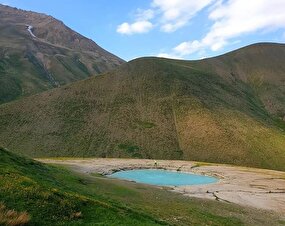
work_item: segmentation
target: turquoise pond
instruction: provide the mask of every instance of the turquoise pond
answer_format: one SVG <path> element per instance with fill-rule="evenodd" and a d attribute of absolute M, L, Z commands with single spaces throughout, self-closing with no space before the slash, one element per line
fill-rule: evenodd
<path fill-rule="evenodd" d="M 134 170 L 120 171 L 109 175 L 109 177 L 133 181 L 140 183 L 151 184 L 151 185 L 170 186 L 195 185 L 214 183 L 218 181 L 218 178 L 189 173 L 185 173 L 172 171 L 163 170 L 149 169 L 141 169 L 139 170 Z"/>

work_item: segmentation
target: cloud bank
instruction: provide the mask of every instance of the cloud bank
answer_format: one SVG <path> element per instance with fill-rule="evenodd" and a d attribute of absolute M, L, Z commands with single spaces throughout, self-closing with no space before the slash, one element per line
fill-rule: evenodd
<path fill-rule="evenodd" d="M 220 50 L 230 43 L 236 42 L 236 38 L 256 32 L 268 32 L 275 31 L 279 29 L 285 29 L 285 0 L 274 0 L 270 1 L 266 0 L 229 0 L 227 1 L 216 1 L 215 5 L 210 9 L 208 16 L 209 20 L 213 22 L 207 34 L 199 40 L 192 40 L 183 42 L 173 48 L 170 54 L 182 58 L 191 54 L 209 49 L 214 52 Z"/>
<path fill-rule="evenodd" d="M 173 32 L 187 25 L 190 20 L 200 11 L 210 4 L 216 0 L 201 0 L 197 1 L 191 0 L 152 0 L 151 4 L 149 9 L 145 10 L 138 10 L 135 21 L 131 23 L 129 22 L 125 22 L 121 24 L 117 27 L 117 32 L 123 34 L 129 35 L 142 33 L 146 33 L 155 27 L 154 23 L 159 27 L 162 32 Z"/>
<path fill-rule="evenodd" d="M 170 33 L 174 32 L 181 28 L 185 27 L 193 18 L 204 9 L 210 25 L 207 32 L 200 39 L 194 40 L 187 40 L 172 48 L 168 53 L 162 51 L 158 56 L 177 58 L 183 58 L 195 53 L 204 53 L 208 51 L 214 52 L 222 49 L 229 44 L 236 43 L 238 39 L 245 35 L 259 32 L 260 33 L 272 32 L 281 29 L 285 29 L 285 0 L 201 0 L 197 1 L 193 0 L 152 0 L 149 9 L 143 10 L 138 10 L 134 22 L 124 22 L 117 27 L 117 32 L 122 34 L 129 35 L 140 34 L 149 32 L 155 28 L 159 28 L 160 32 Z"/>

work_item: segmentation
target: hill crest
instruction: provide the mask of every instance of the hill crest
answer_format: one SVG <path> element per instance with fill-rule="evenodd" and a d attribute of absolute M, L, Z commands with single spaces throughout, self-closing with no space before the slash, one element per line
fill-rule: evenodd
<path fill-rule="evenodd" d="M 255 54 L 259 47 L 244 49 L 234 55 L 227 55 L 212 59 L 197 61 L 183 61 L 154 58 L 138 59 L 122 65 L 113 71 L 18 101 L 0 106 L 0 145 L 34 157 L 59 156 L 94 157 L 122 157 L 166 159 L 180 159 L 224 163 L 284 170 L 285 160 L 285 124 L 282 120 L 284 114 L 285 92 L 283 83 L 284 75 L 279 73 L 283 69 L 284 47 L 266 45 L 263 54 Z"/>

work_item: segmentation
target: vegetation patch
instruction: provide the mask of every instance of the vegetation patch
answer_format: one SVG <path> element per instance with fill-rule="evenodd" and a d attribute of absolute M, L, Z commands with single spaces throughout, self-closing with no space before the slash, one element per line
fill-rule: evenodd
<path fill-rule="evenodd" d="M 96 73 L 97 72 L 99 75 L 101 72 L 97 64 L 93 63 L 92 66 L 92 67 Z"/>
<path fill-rule="evenodd" d="M 156 126 L 157 125 L 151 122 L 145 121 L 138 121 L 136 122 L 139 127 L 142 128 L 148 129 L 152 128 Z"/>
<path fill-rule="evenodd" d="M 10 210 L 6 208 L 6 206 L 2 203 L 0 203 L 0 225 L 15 226 L 26 225 L 29 223 L 30 219 L 30 217 L 28 213 L 26 212 L 18 212 L 14 210 Z"/>
<path fill-rule="evenodd" d="M 138 151 L 140 150 L 139 146 L 130 144 L 131 143 L 121 143 L 123 144 L 119 144 L 118 147 L 120 149 L 125 151 L 129 153 L 133 153 Z"/>

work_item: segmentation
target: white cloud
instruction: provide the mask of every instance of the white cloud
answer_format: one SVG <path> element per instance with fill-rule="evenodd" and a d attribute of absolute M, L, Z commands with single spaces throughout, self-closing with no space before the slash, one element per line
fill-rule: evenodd
<path fill-rule="evenodd" d="M 165 32 L 172 32 L 184 26 L 200 11 L 210 4 L 216 0 L 201 0 L 197 1 L 193 0 L 153 0 L 152 5 L 153 8 L 158 9 L 161 13 L 162 14 L 160 19 L 161 21 L 161 30 Z"/>
<path fill-rule="evenodd" d="M 182 59 L 181 56 L 180 56 L 173 54 L 163 53 L 161 53 L 156 56 L 158 57 L 165 58 L 178 59 Z"/>
<path fill-rule="evenodd" d="M 138 9 L 136 15 L 136 16 L 137 21 L 141 21 L 148 20 L 146 21 L 153 19 L 155 15 L 155 12 L 151 9 L 144 10 L 140 9 Z"/>
<path fill-rule="evenodd" d="M 274 0 L 270 1 L 266 0 L 231 0 L 217 7 L 210 13 L 209 18 L 214 21 L 214 23 L 207 35 L 201 41 L 203 45 L 209 46 L 214 51 L 218 50 L 225 46 L 228 42 L 230 40 L 239 36 L 259 31 L 270 30 L 275 30 L 281 28 L 285 28 L 285 0 Z"/>
<path fill-rule="evenodd" d="M 137 9 L 137 11 L 135 15 L 135 22 L 131 23 L 125 22 L 121 24 L 117 27 L 117 32 L 123 34 L 129 35 L 136 34 L 140 34 L 149 32 L 154 26 L 150 21 L 153 17 L 154 19 L 155 12 L 151 9 L 144 10 L 140 9 Z"/>
<path fill-rule="evenodd" d="M 151 30 L 154 26 L 152 20 L 155 20 L 157 24 L 163 32 L 173 32 L 180 28 L 184 27 L 197 13 L 217 0 L 201 0 L 197 1 L 193 0 L 152 0 L 150 8 L 146 10 L 138 9 L 136 14 L 134 23 L 125 22 L 118 26 L 117 32 L 124 34 L 146 33 Z M 145 25 L 144 32 L 137 32 L 131 27 L 139 25 Z"/>
<path fill-rule="evenodd" d="M 126 22 L 122 24 L 117 27 L 117 32 L 123 34 L 131 35 L 137 33 L 146 33 L 152 29 L 153 28 L 153 24 L 151 22 L 147 21 L 138 21 L 131 24 L 127 23 Z"/>
<path fill-rule="evenodd" d="M 199 50 L 200 50 L 201 47 L 201 43 L 200 42 L 195 40 L 196 41 L 188 42 L 184 42 L 175 47 L 173 50 L 175 52 L 181 56 L 189 55 Z"/>
<path fill-rule="evenodd" d="M 195 40 L 184 42 L 173 48 L 172 52 L 179 56 L 183 57 L 202 50 L 209 49 L 213 51 L 218 51 L 230 43 L 235 43 L 237 38 L 243 35 L 250 34 L 256 32 L 267 32 L 274 31 L 278 29 L 285 29 L 285 0 L 270 0 L 272 1 L 264 0 L 231 0 L 225 1 L 219 1 L 210 7 L 209 12 L 209 19 L 213 21 L 213 24 L 206 35 L 200 40 Z"/>
<path fill-rule="evenodd" d="M 207 53 L 209 50 L 213 52 L 221 50 L 227 45 L 236 43 L 242 36 L 250 34 L 260 34 L 272 32 L 278 30 L 285 31 L 285 0 L 201 0 L 197 1 L 193 0 L 153 0 L 148 10 L 138 10 L 135 19 L 134 23 L 124 23 L 118 26 L 117 32 L 124 34 L 146 33 L 155 27 L 159 27 L 162 32 L 173 32 L 182 27 L 186 26 L 193 17 L 198 14 L 201 10 L 206 9 L 210 26 L 207 33 L 202 36 L 201 39 L 185 41 L 176 46 L 168 53 L 162 52 L 157 56 L 176 58 L 182 58 L 194 54 L 198 55 L 202 52 Z"/>

